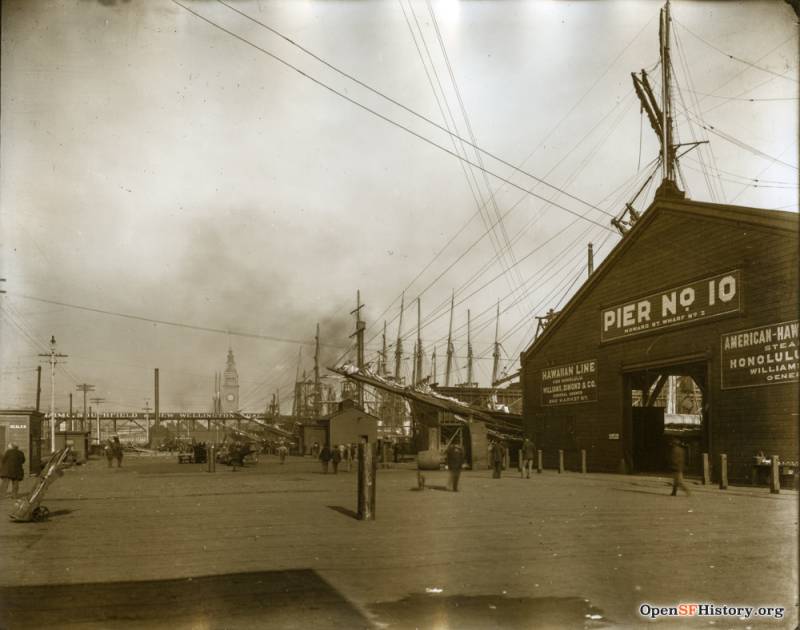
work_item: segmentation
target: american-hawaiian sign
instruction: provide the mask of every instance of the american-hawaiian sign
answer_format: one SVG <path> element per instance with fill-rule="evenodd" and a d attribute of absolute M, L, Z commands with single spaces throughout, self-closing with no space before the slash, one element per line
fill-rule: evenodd
<path fill-rule="evenodd" d="M 592 402 L 597 401 L 597 359 L 591 359 L 568 364 L 545 368 L 541 372 L 541 400 L 543 406 Z"/>
<path fill-rule="evenodd" d="M 635 335 L 698 322 L 741 311 L 741 286 L 739 269 L 726 273 L 693 282 L 619 305 L 603 309 L 601 313 L 601 342 L 607 342 Z"/>
<path fill-rule="evenodd" d="M 728 389 L 798 382 L 800 371 L 798 345 L 798 319 L 751 329 L 726 333 L 721 336 L 721 385 L 723 389 Z"/>

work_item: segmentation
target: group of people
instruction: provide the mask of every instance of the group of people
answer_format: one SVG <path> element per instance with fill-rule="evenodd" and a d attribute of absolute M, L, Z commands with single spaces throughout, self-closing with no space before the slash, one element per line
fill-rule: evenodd
<path fill-rule="evenodd" d="M 321 463 L 323 474 L 327 474 L 329 469 L 330 464 L 333 469 L 333 474 L 337 474 L 339 465 L 344 460 L 349 462 L 351 458 L 350 447 L 343 445 L 336 445 L 331 449 L 327 444 L 321 447 L 318 457 Z"/>
<path fill-rule="evenodd" d="M 113 436 L 113 438 L 107 441 L 104 447 L 104 453 L 108 463 L 108 467 L 112 467 L 112 462 L 117 461 L 117 467 L 121 467 L 123 456 L 123 447 L 118 436 Z"/>

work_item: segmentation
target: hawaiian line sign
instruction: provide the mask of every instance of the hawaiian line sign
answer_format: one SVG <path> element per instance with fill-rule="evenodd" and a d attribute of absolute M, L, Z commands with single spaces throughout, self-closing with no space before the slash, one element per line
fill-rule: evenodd
<path fill-rule="evenodd" d="M 619 305 L 603 309 L 601 313 L 601 341 L 606 342 L 676 326 L 684 325 L 732 313 L 741 312 L 741 286 L 739 269 L 729 272 L 693 282 L 644 297 Z"/>
<path fill-rule="evenodd" d="M 593 402 L 597 401 L 597 359 L 590 359 L 564 365 L 544 368 L 541 372 L 541 404 L 544 406 Z"/>
<path fill-rule="evenodd" d="M 798 319 L 751 329 L 726 333 L 721 336 L 721 388 L 730 389 L 797 382 L 800 371 L 798 347 Z"/>

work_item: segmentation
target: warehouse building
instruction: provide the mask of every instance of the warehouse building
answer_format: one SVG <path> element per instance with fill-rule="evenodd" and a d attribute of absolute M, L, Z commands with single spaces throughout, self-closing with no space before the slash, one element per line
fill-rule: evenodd
<path fill-rule="evenodd" d="M 798 461 L 798 214 L 690 201 L 675 189 L 671 194 L 662 188 L 651 206 L 568 303 L 520 357 L 525 429 L 545 455 L 545 465 L 555 466 L 558 449 L 564 450 L 567 467 L 578 468 L 581 449 L 586 449 L 589 471 L 661 472 L 668 469 L 667 446 L 670 436 L 678 436 L 688 448 L 687 473 L 701 473 L 701 453 L 710 453 L 712 466 L 717 468 L 720 454 L 726 454 L 730 479 L 749 480 L 757 453 L 780 455 L 781 461 Z M 685 414 L 670 415 L 656 403 L 666 383 L 678 381 L 695 395 L 696 422 L 687 423 Z"/>

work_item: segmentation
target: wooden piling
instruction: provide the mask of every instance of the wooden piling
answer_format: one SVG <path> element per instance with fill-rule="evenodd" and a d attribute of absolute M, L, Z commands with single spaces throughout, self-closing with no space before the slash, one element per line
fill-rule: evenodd
<path fill-rule="evenodd" d="M 543 459 L 542 450 L 537 450 L 537 473 L 542 473 L 543 467 L 542 462 L 543 464 Z"/>
<path fill-rule="evenodd" d="M 719 489 L 727 489 L 728 485 L 727 454 L 720 454 L 720 468 Z"/>
<path fill-rule="evenodd" d="M 362 443 L 358 445 L 358 486 L 357 509 L 357 516 L 359 520 L 375 520 L 376 478 L 376 452 L 375 443 Z"/>
<path fill-rule="evenodd" d="M 560 449 L 558 451 L 558 470 L 559 474 L 563 473 L 564 471 L 564 451 Z"/>
<path fill-rule="evenodd" d="M 778 455 L 772 455 L 770 471 L 770 493 L 775 494 L 779 494 L 780 490 L 780 463 Z"/>
<path fill-rule="evenodd" d="M 702 464 L 703 474 L 702 481 L 703 485 L 711 485 L 710 467 L 709 454 L 704 452 L 702 455 Z"/>
<path fill-rule="evenodd" d="M 585 449 L 581 449 L 581 473 L 586 475 L 587 471 L 587 454 Z"/>

